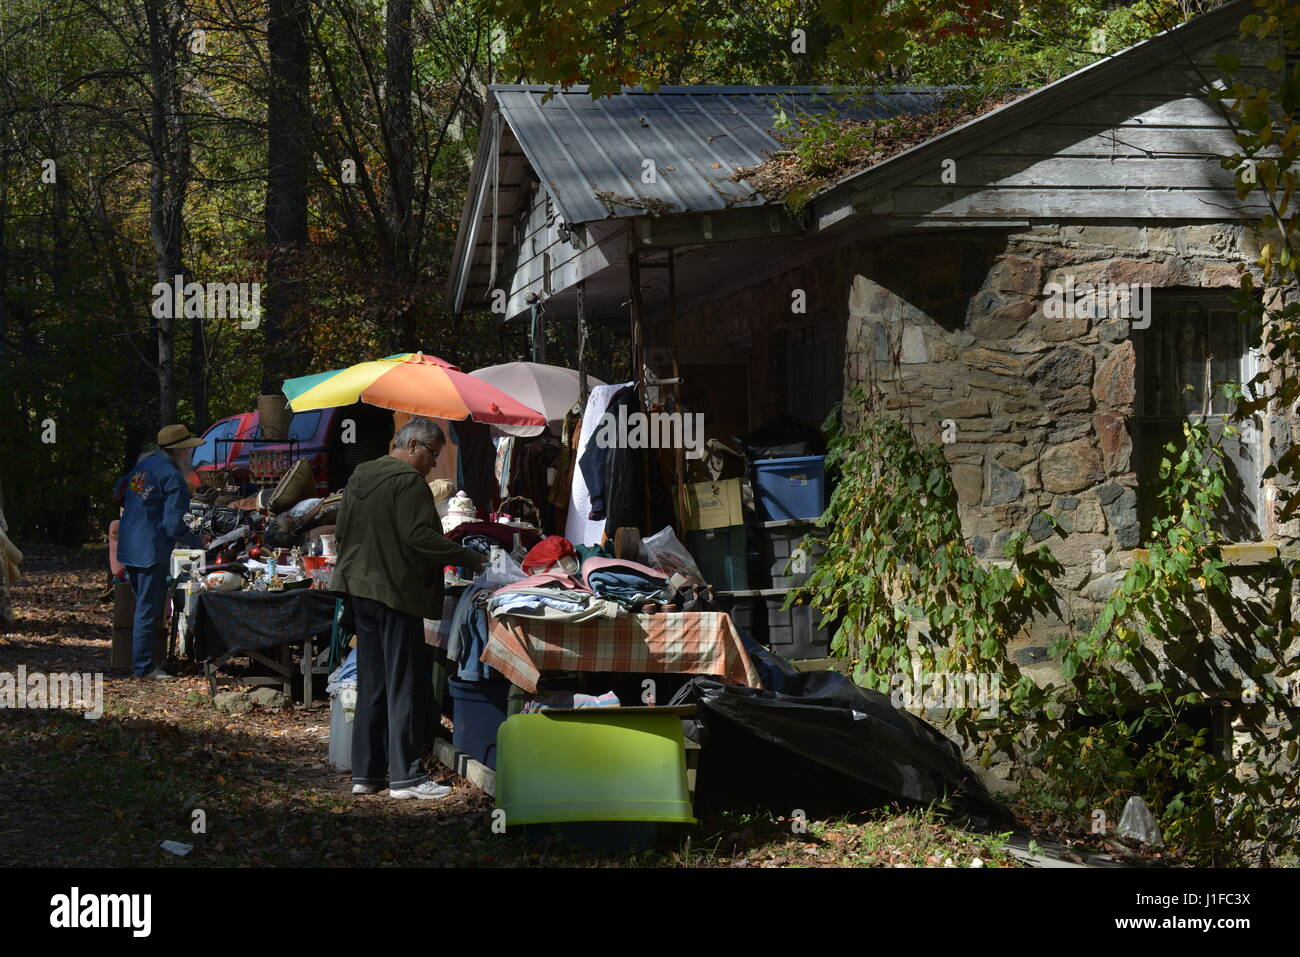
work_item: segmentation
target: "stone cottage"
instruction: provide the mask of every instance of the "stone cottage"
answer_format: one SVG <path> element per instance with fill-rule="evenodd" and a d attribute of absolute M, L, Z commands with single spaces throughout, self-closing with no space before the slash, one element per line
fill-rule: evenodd
<path fill-rule="evenodd" d="M 1065 564 L 1063 621 L 1045 622 L 1020 652 L 1026 665 L 1039 661 L 1052 628 L 1086 626 L 1142 540 L 1160 448 L 1192 416 L 1223 428 L 1231 403 L 1214 396 L 1214 382 L 1252 378 L 1260 362 L 1229 298 L 1243 269 L 1256 269 L 1260 207 L 1240 202 L 1218 157 L 1236 151 L 1229 120 L 1212 97 L 1216 54 L 1233 53 L 1255 77 L 1282 48 L 1236 38 L 1246 4 L 1232 3 L 1049 85 L 848 177 L 812 197 L 797 215 L 747 186 L 743 172 L 780 148 L 771 131 L 774 104 L 813 111 L 833 105 L 833 93 L 802 88 L 693 87 L 627 92 L 601 101 L 571 90 L 546 99 L 540 87 L 493 87 L 455 259 L 450 301 L 454 309 L 495 308 L 506 321 L 527 317 L 571 329 L 601 324 L 632 330 L 639 358 L 660 373 L 681 375 L 685 399 L 704 412 L 711 432 L 728 436 L 785 411 L 815 423 L 854 386 L 869 386 L 924 439 L 942 441 L 953 470 L 965 533 L 976 554 L 995 559 L 1008 535 L 1022 529 Z M 1220 530 L 1247 561 L 1271 554 L 1296 530 L 1277 527 L 1274 482 L 1260 482 L 1267 463 L 1292 441 L 1293 422 L 1259 420 L 1227 440 L 1233 484 Z M 875 95 L 851 107 L 872 117 L 933 109 L 939 91 L 908 88 Z"/>

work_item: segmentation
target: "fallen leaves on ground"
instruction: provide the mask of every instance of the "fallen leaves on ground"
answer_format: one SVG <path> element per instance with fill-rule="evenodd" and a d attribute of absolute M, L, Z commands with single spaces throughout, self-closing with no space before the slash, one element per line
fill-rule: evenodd
<path fill-rule="evenodd" d="M 100 604 L 107 562 L 103 549 L 63 550 L 29 549 L 23 580 L 11 590 L 18 625 L 0 636 L 0 671 L 103 672 L 104 716 L 88 721 L 78 711 L 0 710 L 0 770 L 10 795 L 0 805 L 0 865 L 75 866 L 655 866 L 688 867 L 967 866 L 978 857 L 987 866 L 1014 866 L 997 838 L 965 832 L 926 812 L 870 811 L 833 821 L 790 819 L 765 813 L 732 813 L 708 818 L 648 851 L 602 854 L 554 839 L 534 840 L 492 830 L 493 799 L 436 763 L 429 767 L 434 779 L 455 789 L 441 802 L 395 801 L 384 795 L 353 797 L 349 776 L 327 760 L 329 711 L 292 709 L 228 715 L 212 708 L 206 683 L 196 672 L 167 681 L 135 679 L 109 670 L 112 604 Z M 184 858 L 158 847 L 166 839 L 195 846 Z"/>

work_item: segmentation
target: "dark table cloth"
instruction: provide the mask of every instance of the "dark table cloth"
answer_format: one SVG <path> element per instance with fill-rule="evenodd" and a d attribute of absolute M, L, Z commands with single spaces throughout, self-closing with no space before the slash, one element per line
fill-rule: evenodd
<path fill-rule="evenodd" d="M 232 650 L 250 650 L 263 651 L 302 641 L 309 637 L 331 631 L 337 598 L 329 592 L 309 589 L 296 589 L 282 592 L 204 592 L 199 595 L 195 621 L 194 653 L 198 660 L 210 660 Z"/>

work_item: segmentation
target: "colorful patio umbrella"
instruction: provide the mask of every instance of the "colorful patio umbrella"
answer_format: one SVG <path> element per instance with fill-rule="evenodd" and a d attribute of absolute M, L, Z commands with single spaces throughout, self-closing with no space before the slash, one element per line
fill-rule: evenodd
<path fill-rule="evenodd" d="M 358 401 L 412 414 L 459 421 L 466 419 L 497 425 L 542 427 L 546 421 L 543 415 L 493 386 L 461 371 L 458 367 L 439 358 L 418 353 L 405 353 L 357 364 L 344 369 L 289 379 L 284 382 L 282 390 L 294 412 L 348 405 Z"/>
<path fill-rule="evenodd" d="M 545 416 L 552 431 L 559 435 L 566 414 L 579 398 L 578 372 L 569 368 L 533 362 L 512 362 L 481 368 L 468 374 L 492 385 Z M 505 426 L 500 430 L 516 436 L 531 436 L 539 434 L 543 429 L 533 426 Z M 589 388 L 606 383 L 588 374 L 587 381 Z"/>

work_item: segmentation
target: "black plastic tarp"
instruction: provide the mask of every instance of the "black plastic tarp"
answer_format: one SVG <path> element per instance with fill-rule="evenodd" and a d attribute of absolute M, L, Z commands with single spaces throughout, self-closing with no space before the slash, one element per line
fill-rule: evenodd
<path fill-rule="evenodd" d="M 787 414 L 782 414 L 765 422 L 756 429 L 744 435 L 735 437 L 734 440 L 751 460 L 824 455 L 827 450 L 825 437 L 818 427 Z"/>
<path fill-rule="evenodd" d="M 974 773 L 962 763 L 959 747 L 926 722 L 892 705 L 889 696 L 861 688 L 835 671 L 815 671 L 785 676 L 783 692 L 728 685 L 706 678 L 695 678 L 676 695 L 673 703 L 694 703 L 700 708 L 704 734 L 697 787 L 697 805 L 706 813 L 746 806 L 761 806 L 788 814 L 797 809 L 827 813 L 860 811 L 896 802 L 922 806 L 947 799 L 952 810 L 977 826 L 992 827 L 1010 824 L 1011 814 L 990 795 Z"/>

